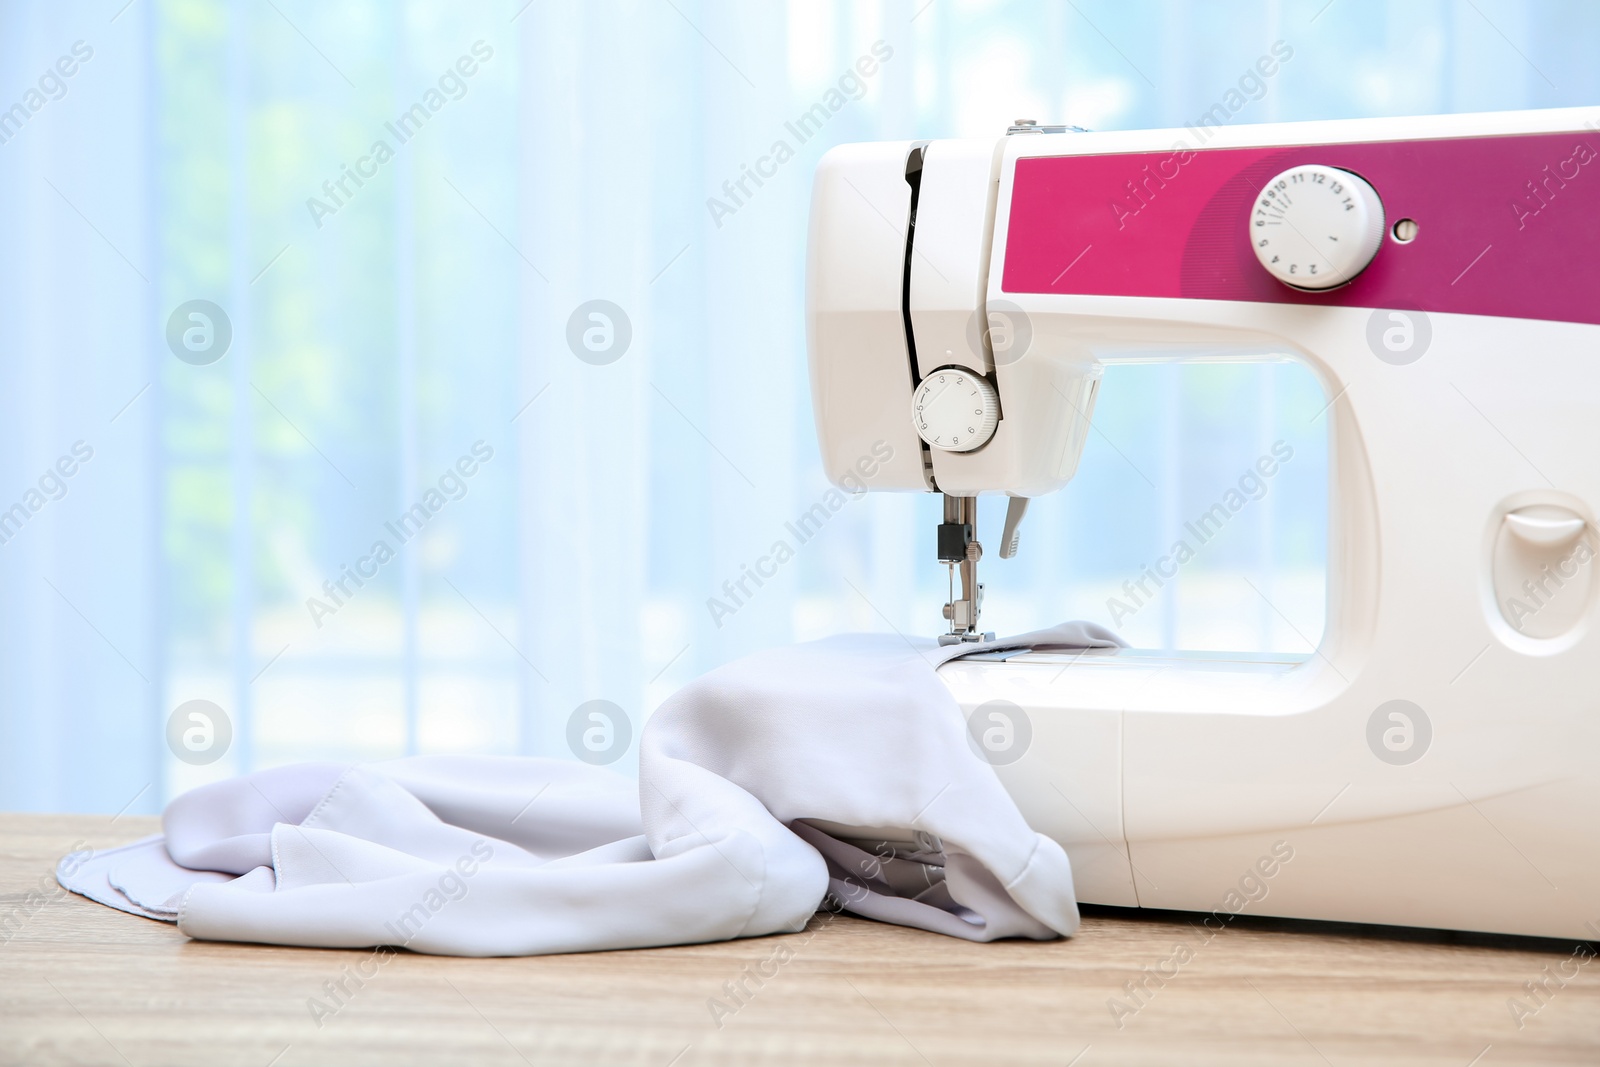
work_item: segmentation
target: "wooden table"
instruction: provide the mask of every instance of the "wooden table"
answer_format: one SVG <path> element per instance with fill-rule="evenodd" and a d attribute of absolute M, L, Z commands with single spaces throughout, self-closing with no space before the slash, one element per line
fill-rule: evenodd
<path fill-rule="evenodd" d="M 1088 907 L 1080 935 L 1059 942 L 974 944 L 823 912 L 802 934 L 701 946 L 566 956 L 481 960 L 274 947 L 189 941 L 170 925 L 134 917 L 59 891 L 51 875 L 56 858 L 79 840 L 104 848 L 154 831 L 153 817 L 0 816 L 0 1064 L 224 1065 L 618 1063 L 656 1067 L 773 1062 L 892 1064 L 1024 1063 L 1084 1067 L 1107 1063 L 1497 1065 L 1600 1062 L 1600 966 L 1562 942 L 1242 918 L 1204 945 L 1187 915 Z M 1523 988 L 1546 969 L 1578 973 L 1538 1001 Z M 1167 963 L 1181 941 L 1194 953 L 1185 964 Z M 1519 1029 L 1507 1001 L 1528 1005 Z M 1148 992 L 1131 998 L 1124 983 L 1143 981 Z M 333 998 L 328 982 L 349 990 Z"/>

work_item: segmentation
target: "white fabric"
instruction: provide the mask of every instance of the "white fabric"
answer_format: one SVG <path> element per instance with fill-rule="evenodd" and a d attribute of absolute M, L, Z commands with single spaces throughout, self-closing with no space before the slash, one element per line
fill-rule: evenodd
<path fill-rule="evenodd" d="M 947 647 L 882 635 L 841 637 L 757 654 L 710 672 L 663 703 L 642 732 L 638 784 L 607 770 L 570 761 L 478 756 L 424 756 L 362 765 L 304 764 L 272 769 L 194 790 L 173 800 L 164 815 L 165 834 L 106 852 L 69 854 L 56 871 L 63 887 L 134 914 L 174 922 L 194 938 L 333 947 L 403 945 L 419 952 L 473 956 L 533 954 L 691 943 L 800 930 L 831 890 L 847 911 L 977 941 L 1072 934 L 1079 923 L 1068 860 L 1059 844 L 1029 829 L 989 765 L 969 746 L 965 721 L 935 668 L 953 657 L 1014 647 L 1108 647 L 1122 642 L 1098 626 L 1076 622 L 997 643 Z"/>

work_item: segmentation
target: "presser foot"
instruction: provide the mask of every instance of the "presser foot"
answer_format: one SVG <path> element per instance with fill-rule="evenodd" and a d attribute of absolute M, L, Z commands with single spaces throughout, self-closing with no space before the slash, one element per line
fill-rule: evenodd
<path fill-rule="evenodd" d="M 965 632 L 963 633 L 946 633 L 938 636 L 938 644 L 943 646 L 967 643 L 981 643 L 995 640 L 995 632 Z"/>

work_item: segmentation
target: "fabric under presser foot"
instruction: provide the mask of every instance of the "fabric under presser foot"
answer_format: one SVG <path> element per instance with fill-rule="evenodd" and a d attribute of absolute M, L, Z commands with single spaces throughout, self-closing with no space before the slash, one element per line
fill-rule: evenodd
<path fill-rule="evenodd" d="M 471 956 L 520 955 L 683 944 L 801 930 L 829 895 L 854 914 L 977 941 L 1070 935 L 1079 924 L 1070 866 L 1060 845 L 1029 828 L 990 766 L 971 751 L 960 707 L 937 675 L 938 666 L 964 656 L 1008 650 L 1115 647 L 1121 639 L 1094 624 L 1072 623 L 995 642 L 950 646 L 892 635 L 851 635 L 761 652 L 706 673 L 660 705 L 641 732 L 638 780 L 575 761 L 523 757 L 423 756 L 355 765 L 314 763 L 275 768 L 191 790 L 169 803 L 162 834 L 118 849 L 68 855 L 57 867 L 62 887 L 133 914 L 173 922 L 193 938 L 323 947 L 403 946 L 419 952 Z M 898 846 L 864 850 L 851 828 L 894 831 Z"/>

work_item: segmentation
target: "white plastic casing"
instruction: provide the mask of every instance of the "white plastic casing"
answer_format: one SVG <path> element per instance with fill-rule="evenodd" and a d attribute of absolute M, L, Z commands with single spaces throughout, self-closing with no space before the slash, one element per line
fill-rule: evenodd
<path fill-rule="evenodd" d="M 931 459 L 938 490 L 951 495 L 1005 494 L 1032 498 L 1062 488 L 1076 472 L 1102 368 L 1084 348 L 1051 344 L 1037 335 L 1026 315 L 1004 301 L 987 299 L 999 176 L 1005 142 L 935 141 L 925 148 L 908 296 L 919 364 L 924 375 L 954 363 L 992 376 L 999 400 L 999 419 L 992 437 L 978 450 L 959 452 L 934 450 Z M 1065 420 L 1056 415 L 1063 401 L 1082 413 L 1082 418 Z M 1015 344 L 997 353 L 989 340 L 999 335 Z"/>
<path fill-rule="evenodd" d="M 920 376 L 925 377 L 942 367 L 961 366 L 985 376 L 993 369 L 977 328 L 987 280 L 994 183 L 994 141 L 949 140 L 932 142 L 923 148 L 914 251 L 910 262 L 908 302 Z"/>
<path fill-rule="evenodd" d="M 1074 475 L 1088 429 L 1102 366 L 1082 342 L 1052 336 L 996 300 L 986 300 L 1000 146 L 988 141 L 937 141 L 924 148 L 908 288 L 905 258 L 912 190 L 905 176 L 911 142 L 839 146 L 822 157 L 814 182 L 808 263 L 808 330 L 814 409 L 825 471 L 836 484 L 881 440 L 894 452 L 871 483 L 875 489 L 937 490 L 952 495 L 1002 494 L 1031 497 L 1061 489 Z M 910 316 L 919 379 L 942 367 L 960 366 L 991 379 L 999 401 L 998 421 L 991 439 L 974 451 L 923 450 L 911 419 L 912 380 L 905 331 L 905 310 Z M 1002 324 L 1019 343 L 997 359 L 986 339 L 990 326 Z M 1060 418 L 1062 403 L 1076 415 Z"/>
<path fill-rule="evenodd" d="M 1432 346 L 1423 360 L 1396 366 L 1368 347 L 1370 308 L 1326 304 L 1006 292 L 999 282 L 1019 157 L 1169 152 L 1190 130 L 1004 137 L 983 172 L 981 149 L 937 141 L 928 147 L 916 231 L 932 264 L 913 256 L 910 298 L 918 356 L 994 376 L 1001 415 L 992 441 L 970 454 L 932 452 L 938 488 L 960 492 L 1046 493 L 1070 478 L 1089 413 L 1070 386 L 1092 390 L 1100 365 L 1131 361 L 1291 357 L 1315 373 L 1329 401 L 1328 617 L 1319 647 L 1280 663 L 1115 654 L 953 662 L 940 672 L 966 714 L 997 697 L 1020 705 L 1033 723 L 1032 747 L 998 772 L 1031 824 L 1068 849 L 1080 900 L 1153 907 L 1592 938 L 1600 892 L 1600 775 L 1594 755 L 1600 748 L 1600 582 L 1585 571 L 1533 618 L 1510 619 L 1504 602 L 1518 590 L 1589 564 L 1600 507 L 1600 464 L 1590 443 L 1600 416 L 1600 325 L 1430 311 Z M 884 221 L 841 181 L 845 172 L 894 219 L 906 145 L 838 148 L 823 161 L 812 222 L 812 351 L 819 431 L 832 476 L 874 437 L 921 451 L 909 417 L 911 385 L 898 303 L 905 260 L 869 232 Z M 1205 151 L 1563 132 L 1586 144 L 1600 114 L 1596 109 L 1227 127 L 1208 131 Z M 967 285 L 980 280 L 988 316 L 1016 306 L 1032 334 L 1026 357 L 998 365 L 959 344 L 953 329 Z M 1431 742 L 1411 764 L 1384 760 L 1369 735 L 1393 702 L 1407 701 L 1431 718 Z M 1585 216 L 1547 214 L 1538 224 L 1578 227 Z M 921 474 L 912 465 L 897 487 L 916 488 Z M 1420 242 L 1451 219 L 1425 220 Z M 1584 206 L 1569 181 L 1568 208 Z M 839 258 L 819 273 L 818 253 Z"/>
<path fill-rule="evenodd" d="M 842 145 L 824 155 L 814 178 L 807 257 L 807 319 L 813 401 L 824 472 L 835 485 L 844 477 L 859 478 L 865 461 L 877 460 L 876 473 L 867 481 L 872 489 L 929 491 L 932 487 L 924 473 L 923 450 L 910 419 L 912 384 L 901 297 L 911 192 L 904 173 L 911 142 Z"/>

